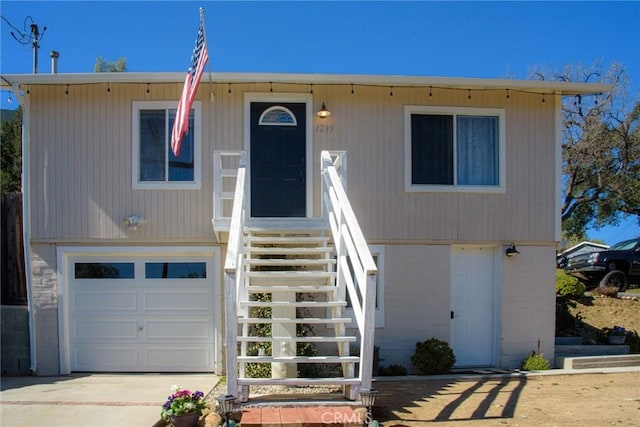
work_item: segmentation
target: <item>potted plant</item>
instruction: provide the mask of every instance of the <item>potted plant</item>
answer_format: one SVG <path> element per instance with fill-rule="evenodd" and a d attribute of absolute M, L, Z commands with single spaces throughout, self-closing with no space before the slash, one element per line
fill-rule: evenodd
<path fill-rule="evenodd" d="M 203 410 L 207 405 L 204 399 L 204 394 L 200 391 L 192 392 L 184 389 L 180 386 L 175 385 L 171 387 L 172 394 L 168 398 L 166 403 L 162 406 L 161 415 L 163 421 L 168 422 L 175 427 L 192 427 L 196 425 Z"/>
<path fill-rule="evenodd" d="M 604 333 L 605 333 L 610 344 L 624 344 L 625 340 L 626 340 L 627 332 L 625 328 L 619 326 L 615 326 L 612 328 L 603 328 Z"/>

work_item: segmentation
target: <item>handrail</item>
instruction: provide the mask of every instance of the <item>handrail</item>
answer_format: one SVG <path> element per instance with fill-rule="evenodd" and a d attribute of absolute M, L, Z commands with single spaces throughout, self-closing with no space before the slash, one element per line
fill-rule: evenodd
<path fill-rule="evenodd" d="M 346 155 L 342 153 L 337 153 L 336 162 L 331 157 L 336 154 L 324 150 L 321 154 L 322 170 L 322 217 L 329 222 L 337 254 L 337 287 L 341 290 L 346 289 L 349 294 L 361 339 L 360 346 L 360 354 L 361 360 L 359 369 L 360 387 L 364 389 L 371 387 L 375 323 L 376 281 L 377 268 L 347 196 L 343 184 L 346 177 L 341 177 L 336 170 L 336 163 L 344 168 L 346 164 Z"/>
<path fill-rule="evenodd" d="M 227 251 L 224 268 L 225 302 L 225 311 L 226 315 L 225 330 L 226 364 L 227 386 L 227 394 L 238 396 L 237 369 L 237 303 L 243 282 L 242 271 L 243 256 L 242 251 L 246 195 L 247 191 L 246 176 L 246 152 L 241 152 L 236 178 L 235 192 L 232 212 Z"/>

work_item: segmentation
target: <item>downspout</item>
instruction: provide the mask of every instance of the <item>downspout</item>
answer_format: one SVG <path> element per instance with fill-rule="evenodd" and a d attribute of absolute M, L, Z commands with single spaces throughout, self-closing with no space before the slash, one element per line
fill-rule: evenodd
<path fill-rule="evenodd" d="M 35 313 L 33 297 L 30 253 L 31 255 L 30 238 L 30 160 L 29 155 L 30 149 L 29 114 L 30 112 L 28 99 L 21 94 L 18 84 L 14 83 L 12 86 L 12 90 L 22 109 L 22 172 L 21 181 L 23 197 L 22 217 L 23 227 L 23 240 L 25 267 L 25 274 L 29 323 L 30 355 L 30 373 L 35 374 L 37 370 L 36 335 Z"/>

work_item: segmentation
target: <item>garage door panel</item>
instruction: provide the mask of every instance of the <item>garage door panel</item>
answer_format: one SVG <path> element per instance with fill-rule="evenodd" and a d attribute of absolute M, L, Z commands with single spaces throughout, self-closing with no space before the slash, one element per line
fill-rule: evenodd
<path fill-rule="evenodd" d="M 159 249 L 156 256 L 146 247 L 144 254 L 134 255 L 124 263 L 121 253 L 104 252 L 88 255 L 83 254 L 70 257 L 68 273 L 68 315 L 69 359 L 71 371 L 140 372 L 212 372 L 215 365 L 215 313 L 219 303 L 215 300 L 220 285 L 214 262 L 214 256 L 167 255 L 165 250 Z M 125 273 L 113 274 L 115 266 Z"/>
<path fill-rule="evenodd" d="M 211 329 L 209 326 L 213 319 L 204 318 L 199 319 L 189 320 L 172 319 L 147 320 L 145 329 L 147 338 L 152 339 L 166 339 L 182 341 L 191 339 L 196 340 L 205 340 L 211 338 Z"/>
<path fill-rule="evenodd" d="M 168 372 L 169 370 L 177 372 L 189 372 L 209 370 L 213 359 L 213 355 L 209 347 L 198 345 L 184 345 L 178 346 L 147 345 L 147 364 L 152 370 Z M 166 367 L 171 366 L 171 368 Z"/>
<path fill-rule="evenodd" d="M 164 312 L 177 310 L 182 311 L 187 310 L 191 312 L 199 310 L 204 311 L 209 311 L 210 307 L 210 293 L 206 288 L 201 291 L 161 292 L 149 291 L 145 293 L 144 300 L 144 310 L 151 311 L 156 310 Z"/>
<path fill-rule="evenodd" d="M 138 307 L 137 291 L 120 291 L 106 290 L 96 291 L 78 290 L 74 295 L 72 309 L 78 312 L 86 311 L 91 312 L 101 311 L 118 312 L 129 312 L 136 311 Z"/>
<path fill-rule="evenodd" d="M 138 370 L 140 366 L 139 351 L 137 345 L 123 346 L 102 345 L 92 344 L 75 345 L 72 354 L 72 365 L 74 370 L 79 371 L 134 371 Z"/>
<path fill-rule="evenodd" d="M 138 323 L 137 319 L 97 319 L 78 319 L 74 320 L 71 332 L 75 342 L 98 342 L 106 340 L 134 340 L 138 338 Z"/>

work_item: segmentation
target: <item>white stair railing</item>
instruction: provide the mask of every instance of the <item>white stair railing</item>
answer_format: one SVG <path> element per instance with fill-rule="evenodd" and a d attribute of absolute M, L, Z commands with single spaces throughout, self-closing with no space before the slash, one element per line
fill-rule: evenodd
<path fill-rule="evenodd" d="M 214 188 L 213 195 L 213 215 L 212 222 L 214 231 L 219 242 L 222 241 L 220 232 L 227 232 L 230 223 L 235 196 L 235 191 L 240 165 L 240 161 L 245 152 L 236 150 L 215 150 L 213 158 L 213 175 L 214 179 L 213 184 Z"/>
<path fill-rule="evenodd" d="M 329 222 L 334 241 L 337 258 L 337 292 L 344 295 L 346 289 L 350 298 L 356 323 L 360 333 L 360 357 L 359 376 L 361 389 L 371 389 L 373 358 L 375 322 L 376 284 L 377 269 L 345 191 L 343 183 L 347 178 L 338 174 L 336 164 L 342 169 L 346 167 L 346 155 L 341 152 L 333 152 L 323 151 L 321 155 L 322 187 L 322 217 Z"/>
<path fill-rule="evenodd" d="M 236 183 L 229 232 L 229 237 L 224 269 L 225 303 L 225 337 L 227 388 L 227 394 L 238 396 L 237 350 L 237 303 L 246 291 L 243 278 L 243 235 L 245 216 L 245 210 L 247 190 L 246 171 L 246 153 L 241 151 L 236 177 Z"/>

